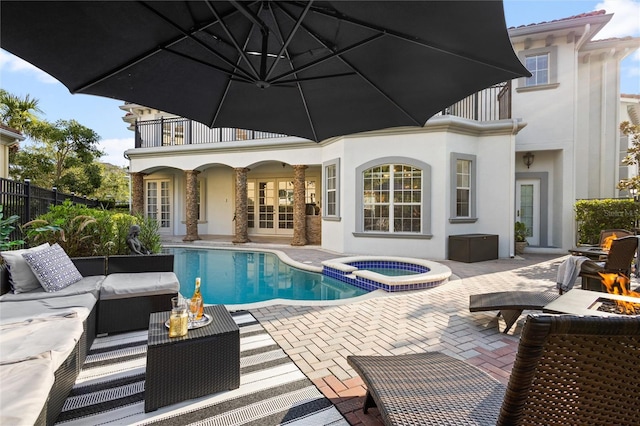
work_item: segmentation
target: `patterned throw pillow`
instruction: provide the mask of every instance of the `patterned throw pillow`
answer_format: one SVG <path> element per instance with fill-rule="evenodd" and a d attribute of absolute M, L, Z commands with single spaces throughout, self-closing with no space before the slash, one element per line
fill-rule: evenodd
<path fill-rule="evenodd" d="M 49 248 L 35 252 L 22 254 L 44 289 L 48 292 L 55 292 L 64 288 L 82 279 L 82 276 L 76 267 L 63 249 L 56 243 Z"/>

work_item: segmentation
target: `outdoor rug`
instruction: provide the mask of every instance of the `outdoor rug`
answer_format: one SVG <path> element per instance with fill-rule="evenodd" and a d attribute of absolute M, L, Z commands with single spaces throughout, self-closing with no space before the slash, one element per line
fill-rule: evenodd
<path fill-rule="evenodd" d="M 144 413 L 144 395 L 147 340 L 147 331 L 131 332 L 96 338 L 71 393 L 66 402 L 56 424 L 68 425 L 143 424 L 174 425 L 196 424 L 217 425 L 348 425 L 345 419 L 333 405 L 299 369 L 250 313 L 244 311 L 231 313 L 240 330 L 241 384 L 238 389 L 221 392 L 161 408 L 149 413 Z"/>

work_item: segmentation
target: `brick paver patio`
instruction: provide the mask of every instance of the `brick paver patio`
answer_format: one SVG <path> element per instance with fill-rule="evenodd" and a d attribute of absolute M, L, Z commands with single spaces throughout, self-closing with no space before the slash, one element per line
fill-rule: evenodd
<path fill-rule="evenodd" d="M 507 334 L 502 333 L 504 321 L 496 317 L 497 312 L 468 312 L 469 294 L 514 290 L 545 291 L 556 293 L 555 283 L 558 266 L 567 257 L 559 254 L 525 254 L 523 258 L 503 259 L 474 263 L 447 261 L 440 262 L 450 267 L 454 275 L 448 283 L 433 289 L 392 294 L 333 306 L 304 306 L 276 305 L 252 309 L 252 313 L 299 367 L 338 408 L 352 425 L 382 425 L 376 408 L 372 409 L 366 414 L 361 410 L 366 390 L 362 381 L 346 361 L 348 355 L 391 355 L 429 351 L 440 351 L 459 358 L 482 369 L 506 385 L 514 360 L 521 329 L 528 311 L 524 312 L 518 321 Z M 254 244 L 243 245 L 247 248 L 268 248 L 282 251 L 296 261 L 317 265 L 323 260 L 344 256 L 311 247 L 296 248 L 283 244 Z M 202 241 L 202 245 L 220 244 L 212 241 Z"/>
<path fill-rule="evenodd" d="M 556 269 L 564 257 L 556 255 L 526 255 L 524 259 L 506 259 L 468 264 L 450 261 L 442 262 L 451 268 L 456 277 L 446 284 L 433 289 L 383 297 L 336 306 L 287 306 L 279 305 L 251 310 L 254 314 L 299 367 L 338 408 L 352 425 L 377 425 L 381 424 L 376 408 L 364 414 L 361 408 L 366 390 L 362 382 L 353 369 L 347 364 L 346 357 L 353 354 L 363 355 L 368 354 L 390 355 L 431 351 L 440 351 L 460 358 L 484 370 L 505 384 L 514 361 L 521 328 L 526 315 L 506 334 L 500 332 L 504 327 L 504 322 L 497 319 L 495 312 L 469 313 L 468 308 L 469 294 L 486 292 L 512 290 L 555 291 Z M 295 259 L 297 254 L 289 252 L 289 256 Z"/>

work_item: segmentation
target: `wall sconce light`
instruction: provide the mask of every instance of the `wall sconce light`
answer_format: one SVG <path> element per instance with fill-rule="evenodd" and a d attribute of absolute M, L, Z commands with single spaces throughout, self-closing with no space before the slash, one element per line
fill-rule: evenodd
<path fill-rule="evenodd" d="M 531 152 L 527 152 L 523 157 L 523 161 L 524 163 L 529 169 L 532 164 L 533 164 L 535 156 Z"/>

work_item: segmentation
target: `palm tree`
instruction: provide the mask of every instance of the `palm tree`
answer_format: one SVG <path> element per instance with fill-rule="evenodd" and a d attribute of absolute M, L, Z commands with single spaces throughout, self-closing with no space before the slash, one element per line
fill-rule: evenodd
<path fill-rule="evenodd" d="M 36 113 L 43 113 L 38 106 L 39 100 L 30 98 L 28 94 L 23 99 L 0 88 L 0 122 L 29 136 L 33 124 L 40 120 Z"/>

